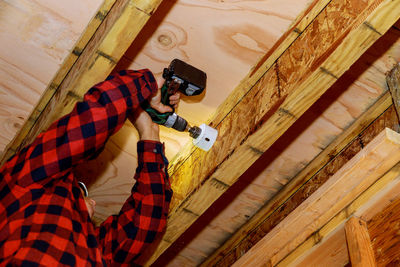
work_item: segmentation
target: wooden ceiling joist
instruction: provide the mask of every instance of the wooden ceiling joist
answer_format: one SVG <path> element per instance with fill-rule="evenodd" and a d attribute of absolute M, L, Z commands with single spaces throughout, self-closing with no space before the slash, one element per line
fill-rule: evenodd
<path fill-rule="evenodd" d="M 373 249 L 375 253 L 375 258 L 378 266 L 398 266 L 400 262 L 398 257 L 398 253 L 400 248 L 400 240 L 398 232 L 399 231 L 400 209 L 400 197 L 392 203 L 383 210 L 374 216 L 367 224 L 370 237 L 372 241 Z"/>
<path fill-rule="evenodd" d="M 267 263 L 275 265 L 304 241 L 314 232 L 319 229 L 363 192 L 397 163 L 400 161 L 400 135 L 389 129 L 387 129 L 382 132 L 361 151 L 348 162 L 323 185 L 250 250 L 237 261 L 233 266 L 262 266 Z"/>
<path fill-rule="evenodd" d="M 82 37 L 73 50 L 43 95 L 41 99 L 27 121 L 11 143 L 7 147 L 6 151 L 3 155 L 2 162 L 26 144 L 30 143 L 37 135 L 48 127 L 53 121 L 69 112 L 73 107 L 77 101 L 81 100 L 85 92 L 93 85 L 103 80 L 108 76 L 122 56 L 129 47 L 139 32 L 156 9 L 162 0 L 142 0 L 138 1 L 128 0 L 106 0 L 95 17 L 91 22 Z"/>
<path fill-rule="evenodd" d="M 367 223 L 363 220 L 356 217 L 352 217 L 347 221 L 345 226 L 346 238 L 350 257 L 351 261 L 351 266 L 355 267 L 372 266 L 376 266 L 376 263 L 367 226 Z"/>
<path fill-rule="evenodd" d="M 356 216 L 366 221 L 370 221 L 375 216 L 383 209 L 391 204 L 395 200 L 399 198 L 400 182 L 399 176 L 400 172 L 400 163 L 398 163 L 393 168 L 380 178 L 371 186 L 336 215 L 320 229 L 314 232 L 311 236 L 280 262 L 277 266 L 312 266 L 312 263 L 319 266 L 329 266 L 325 262 L 331 262 L 338 264 L 346 265 L 349 261 L 345 238 L 342 243 L 336 245 L 336 248 L 332 248 L 331 253 L 326 253 L 325 249 L 335 244 L 327 244 L 336 236 L 344 233 L 344 226 L 349 217 Z M 325 254 L 325 258 L 318 257 Z M 370 235 L 372 241 L 375 237 Z"/>
<path fill-rule="evenodd" d="M 335 140 L 296 176 L 273 198 L 211 256 L 201 266 L 213 266 L 217 265 L 228 266 L 234 263 L 237 259 L 237 255 L 241 255 L 248 251 L 252 246 L 260 240 L 289 214 L 299 206 L 306 198 L 317 190 L 334 173 L 366 145 L 380 132 L 386 127 L 396 130 L 398 130 L 398 121 L 396 115 L 395 109 L 391 106 L 392 102 L 388 91 L 372 106 L 367 110 L 348 128 L 339 136 Z"/>
<path fill-rule="evenodd" d="M 399 1 L 350 1 L 334 0 L 329 2 L 312 22 L 288 48 L 278 58 L 256 83 L 243 94 L 234 92 L 223 106 L 231 109 L 220 108 L 211 125 L 219 129 L 219 137 L 212 150 L 207 153 L 194 149 L 189 156 L 185 155 L 173 162 L 170 170 L 174 194 L 166 233 L 150 264 L 173 242 L 223 193 L 238 179 L 240 175 L 290 127 L 362 54 L 370 46 L 396 22 L 400 14 L 396 11 Z"/>

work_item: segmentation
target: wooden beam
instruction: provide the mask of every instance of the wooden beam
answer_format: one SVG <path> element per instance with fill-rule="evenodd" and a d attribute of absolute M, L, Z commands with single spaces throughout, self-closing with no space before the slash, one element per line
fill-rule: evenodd
<path fill-rule="evenodd" d="M 164 240 L 149 263 L 151 263 L 195 221 L 229 186 L 233 184 L 244 171 L 285 132 L 293 122 L 334 83 L 366 49 L 374 43 L 400 16 L 396 9 L 398 2 L 376 1 L 352 1 L 332 0 L 323 10 L 257 82 L 241 99 L 229 99 L 234 102 L 232 110 L 217 116 L 223 118 L 222 122 L 216 121 L 210 124 L 219 129 L 219 137 L 213 148 L 207 153 L 195 149 L 189 157 L 174 161 L 170 170 L 174 194 L 167 229 Z M 185 217 L 185 223 L 180 221 Z"/>
<path fill-rule="evenodd" d="M 80 100 L 88 89 L 95 84 L 105 79 L 128 48 L 139 32 L 161 2 L 161 0 L 106 0 L 94 19 L 89 25 L 85 33 L 48 88 L 41 99 L 28 120 L 14 139 L 8 146 L 2 158 L 2 163 L 10 156 L 25 145 L 33 141 L 36 136 L 50 125 L 55 120 L 70 111 L 78 100 Z"/>
<path fill-rule="evenodd" d="M 366 222 L 356 217 L 352 217 L 346 222 L 345 227 L 346 238 L 350 257 L 351 262 L 351 266 L 356 267 L 376 266 L 376 263 L 368 230 Z"/>
<path fill-rule="evenodd" d="M 300 267 L 305 266 L 346 266 L 350 262 L 347 248 L 345 231 L 342 223 L 341 225 L 325 236 L 319 236 L 320 232 L 318 231 L 318 235 L 312 237 L 315 237 L 314 242 L 309 242 L 313 240 L 306 241 L 309 246 L 307 248 L 303 244 L 301 252 L 302 253 L 296 260 L 289 263 L 286 262 L 278 264 L 277 266 L 289 266 L 293 267 L 298 266 Z"/>
<path fill-rule="evenodd" d="M 347 163 L 313 194 L 269 233 L 236 262 L 233 266 L 261 266 L 266 263 L 273 265 L 277 264 L 281 260 L 303 242 L 314 232 L 319 229 L 363 192 L 397 163 L 400 161 L 400 134 L 389 129 L 385 129 L 361 151 Z"/>
<path fill-rule="evenodd" d="M 339 213 L 320 229 L 312 234 L 307 240 L 300 245 L 277 265 L 278 267 L 289 266 L 308 266 L 307 264 L 309 258 L 315 258 L 315 255 L 320 255 L 326 246 L 324 243 L 329 242 L 330 238 L 338 232 L 343 231 L 344 234 L 344 225 L 350 216 L 356 216 L 366 221 L 370 220 L 383 209 L 391 204 L 393 200 L 399 198 L 400 186 L 400 163 L 398 163 L 388 172 L 347 206 Z M 342 245 L 346 247 L 345 250 L 336 247 L 337 252 L 348 254 L 345 240 Z M 342 258 L 346 255 L 333 255 L 334 258 Z M 320 266 L 327 266 L 323 264 Z"/>
<path fill-rule="evenodd" d="M 400 118 L 400 63 L 399 63 L 389 72 L 386 78 L 389 89 L 393 99 L 393 102 L 397 112 L 398 118 Z"/>
<path fill-rule="evenodd" d="M 42 110 L 46 107 L 47 104 L 54 95 L 58 86 L 64 79 L 72 67 L 73 66 L 93 35 L 112 7 L 116 0 L 106 0 L 99 9 L 96 15 L 89 23 L 87 27 L 71 52 L 67 57 L 53 79 L 47 87 L 35 108 L 19 131 L 8 145 L 4 152 L 0 157 L 0 165 L 17 151 L 18 151 L 23 140 L 29 132 L 40 115 Z"/>
<path fill-rule="evenodd" d="M 368 223 L 368 228 L 372 243 L 375 253 L 375 257 L 376 261 L 379 266 L 398 266 L 400 263 L 399 255 L 400 247 L 400 238 L 399 234 L 400 226 L 400 193 L 398 199 L 388 206 L 382 211 L 374 216 Z"/>
<path fill-rule="evenodd" d="M 248 251 L 252 246 L 260 240 L 289 214 L 299 206 L 307 197 L 313 193 L 349 160 L 354 156 L 378 134 L 386 127 L 398 130 L 398 122 L 395 110 L 391 105 L 391 101 L 390 94 L 387 92 L 348 128 L 338 137 L 305 168 L 288 183 L 284 188 L 242 227 L 210 257 L 201 266 L 220 265 L 227 266 L 233 264 L 237 259 L 237 255 L 241 255 Z"/>

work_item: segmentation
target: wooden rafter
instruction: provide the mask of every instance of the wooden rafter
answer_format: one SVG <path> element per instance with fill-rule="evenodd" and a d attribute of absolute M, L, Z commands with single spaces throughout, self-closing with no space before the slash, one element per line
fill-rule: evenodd
<path fill-rule="evenodd" d="M 386 78 L 390 93 L 391 93 L 394 105 L 396 109 L 399 119 L 400 117 L 400 64 L 398 64 L 390 71 Z"/>
<path fill-rule="evenodd" d="M 400 209 L 400 200 L 399 195 L 396 200 L 379 213 L 377 214 L 367 223 L 370 236 L 375 253 L 376 263 L 377 261 L 378 266 L 396 266 L 400 263 L 398 259 L 398 254 L 400 247 L 399 229 Z"/>
<path fill-rule="evenodd" d="M 296 248 L 296 249 L 276 266 L 308 266 L 309 261 L 310 258 L 315 259 L 315 255 L 319 255 L 323 253 L 319 250 L 326 248 L 325 243 L 330 241 L 331 237 L 341 231 L 344 235 L 344 225 L 350 216 L 356 216 L 368 222 L 379 213 L 386 207 L 391 205 L 395 199 L 399 198 L 400 182 L 399 178 L 400 170 L 400 162 L 393 167 L 393 168 L 380 178 L 371 186 L 335 216 L 319 230 L 314 232 L 309 238 Z M 331 257 L 335 258 L 337 257 L 342 258 L 347 257 L 344 255 L 331 255 Z M 344 252 L 343 249 L 339 249 L 340 253 L 344 253 L 347 254 L 347 247 Z M 317 261 L 321 266 L 325 266 L 322 261 Z M 375 236 L 371 235 L 372 231 L 370 233 L 371 240 L 374 240 Z M 341 246 L 346 246 L 345 240 Z M 346 262 L 342 262 L 344 266 L 348 261 Z"/>
<path fill-rule="evenodd" d="M 319 229 L 333 217 L 382 176 L 396 164 L 400 161 L 400 135 L 390 129 L 386 129 L 371 141 L 367 146 L 348 162 L 337 172 L 322 186 L 268 234 L 236 262 L 233 266 L 261 266 L 266 263 L 275 265 L 304 241 L 314 232 Z"/>
<path fill-rule="evenodd" d="M 351 217 L 346 223 L 345 227 L 346 237 L 352 267 L 376 266 L 376 263 L 366 222 L 362 219 L 355 217 Z"/>
<path fill-rule="evenodd" d="M 305 168 L 290 181 L 283 189 L 262 208 L 242 227 L 211 256 L 201 266 L 212 266 L 222 264 L 224 267 L 232 264 L 237 260 L 237 255 L 241 255 L 247 251 L 270 231 L 305 200 L 310 195 L 318 189 L 321 185 L 327 181 L 329 177 L 341 167 L 367 144 L 374 137 L 386 127 L 397 130 L 398 128 L 398 121 L 393 107 L 391 107 L 391 101 L 390 94 L 387 92 L 370 108 L 347 129 L 339 136 Z"/>
<path fill-rule="evenodd" d="M 210 206 L 251 164 L 279 138 L 297 118 L 331 86 L 335 80 L 343 74 L 360 55 L 382 35 L 387 31 L 400 15 L 397 9 L 398 1 L 344 1 L 336 0 L 329 3 L 291 45 L 278 58 L 256 83 L 244 93 L 234 93 L 222 107 L 211 124 L 218 128 L 220 135 L 212 150 L 207 153 L 197 150 L 192 150 L 189 156 L 183 156 L 171 165 L 172 182 L 175 194 L 171 207 L 171 212 L 165 236 L 155 255 L 148 263 L 152 262 Z M 257 67 L 253 72 L 258 72 Z"/>
<path fill-rule="evenodd" d="M 30 143 L 38 134 L 44 130 L 56 119 L 69 112 L 73 107 L 77 101 L 81 100 L 84 94 L 90 87 L 106 78 L 123 55 L 144 25 L 160 4 L 162 0 L 106 0 L 98 12 L 96 16 L 91 22 L 80 40 L 43 95 L 41 99 L 27 121 L 11 143 L 7 147 L 6 151 L 3 155 L 2 162 L 26 144 Z"/>

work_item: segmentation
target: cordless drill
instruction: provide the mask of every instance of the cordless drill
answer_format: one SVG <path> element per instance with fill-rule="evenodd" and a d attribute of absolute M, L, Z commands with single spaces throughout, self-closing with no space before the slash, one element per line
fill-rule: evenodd
<path fill-rule="evenodd" d="M 142 108 L 147 112 L 148 112 L 154 122 L 161 125 L 181 131 L 188 131 L 191 137 L 194 138 L 193 143 L 200 148 L 207 151 L 211 148 L 217 137 L 219 131 L 204 124 L 200 125 L 200 127 L 194 126 L 190 126 L 185 119 L 177 115 L 169 101 L 169 97 L 179 91 L 187 96 L 192 96 L 201 94 L 205 88 L 206 84 L 206 73 L 178 59 L 174 59 L 170 64 L 169 67 L 163 70 L 163 77 L 165 81 L 161 89 L 161 102 L 165 105 L 171 106 L 174 110 L 171 112 L 161 113 L 151 107 L 149 103 L 145 101 L 142 105 Z"/>

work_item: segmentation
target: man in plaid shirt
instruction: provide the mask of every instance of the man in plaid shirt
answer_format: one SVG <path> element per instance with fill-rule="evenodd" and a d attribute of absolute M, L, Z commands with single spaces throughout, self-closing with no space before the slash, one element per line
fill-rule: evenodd
<path fill-rule="evenodd" d="M 140 103 L 147 99 L 153 107 L 163 113 L 172 109 L 160 103 L 160 94 L 154 77 L 148 69 L 138 71 L 123 71 L 92 87 L 71 113 L 53 123 L 47 131 L 39 135 L 34 142 L 15 155 L 4 164 L 0 170 L 0 265 L 25 266 L 100 266 L 104 265 L 113 266 L 128 265 L 137 263 L 148 247 L 165 229 L 167 214 L 172 193 L 166 171 L 167 161 L 163 153 L 164 147 L 159 141 L 159 132 L 158 125 L 154 124 L 146 112 L 140 110 Z M 71 170 L 76 165 L 99 154 L 110 136 L 121 128 L 127 117 L 133 122 L 139 133 L 140 139 L 137 146 L 138 154 L 138 165 L 135 177 L 136 183 L 118 215 L 110 216 L 98 227 L 94 227 L 90 218 L 94 202 L 83 195 L 79 185 Z M 172 104 L 177 104 L 179 96 L 175 95 L 170 98 Z M 135 111 L 140 112 L 138 116 L 134 116 Z"/>

